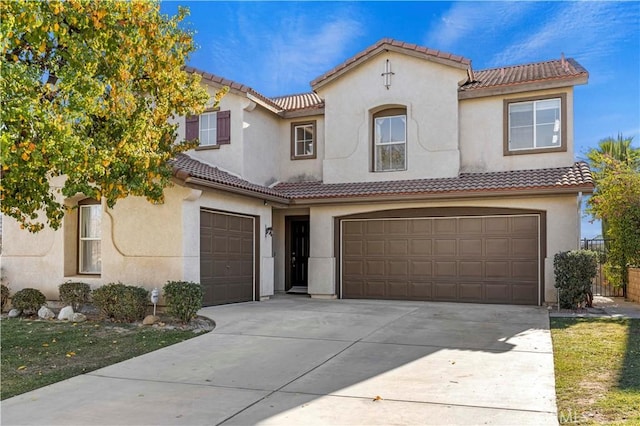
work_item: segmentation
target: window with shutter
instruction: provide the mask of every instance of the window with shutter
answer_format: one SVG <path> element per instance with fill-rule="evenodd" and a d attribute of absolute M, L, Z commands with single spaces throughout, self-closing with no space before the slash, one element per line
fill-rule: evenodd
<path fill-rule="evenodd" d="M 217 111 L 217 145 L 230 144 L 230 110 L 224 111 Z"/>
<path fill-rule="evenodd" d="M 185 122 L 186 127 L 185 136 L 186 140 L 190 141 L 198 138 L 200 148 L 215 147 L 219 145 L 230 144 L 230 111 L 225 111 L 210 112 L 197 116 L 192 116 L 186 117 Z"/>

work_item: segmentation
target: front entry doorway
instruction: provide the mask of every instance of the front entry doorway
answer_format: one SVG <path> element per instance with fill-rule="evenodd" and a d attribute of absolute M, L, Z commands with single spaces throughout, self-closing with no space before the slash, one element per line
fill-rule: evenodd
<path fill-rule="evenodd" d="M 309 216 L 288 216 L 285 221 L 286 229 L 286 265 L 285 290 L 289 293 L 298 293 L 307 294 L 308 278 L 308 262 L 310 246 L 309 239 L 310 234 L 309 229 Z"/>

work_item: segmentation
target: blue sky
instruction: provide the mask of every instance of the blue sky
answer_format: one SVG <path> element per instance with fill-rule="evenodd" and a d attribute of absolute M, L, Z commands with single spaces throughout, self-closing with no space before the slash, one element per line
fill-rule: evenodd
<path fill-rule="evenodd" d="M 381 2 L 256 2 L 164 1 L 162 11 L 173 16 L 180 4 L 192 10 L 184 25 L 194 31 L 198 49 L 189 60 L 190 65 L 247 85 L 269 97 L 310 91 L 309 82 L 380 39 L 388 37 L 460 55 L 470 59 L 475 70 L 559 58 L 562 52 L 582 64 L 590 73 L 589 84 L 575 88 L 575 155 L 580 160 L 600 139 L 620 133 L 634 137 L 634 146 L 640 144 L 640 2 Z M 598 224 L 589 224 L 589 218 L 583 218 L 583 236 L 592 237 L 600 233 Z"/>

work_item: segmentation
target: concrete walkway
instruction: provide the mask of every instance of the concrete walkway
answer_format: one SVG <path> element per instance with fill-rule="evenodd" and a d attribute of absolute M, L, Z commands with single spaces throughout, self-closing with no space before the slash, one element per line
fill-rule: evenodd
<path fill-rule="evenodd" d="M 548 315 L 546 308 L 471 304 L 376 301 L 313 300 L 299 296 L 282 296 L 266 302 L 229 305 L 202 309 L 200 313 L 214 319 L 218 326 L 213 332 L 145 355 L 3 401 L 1 405 L 2 424 L 93 425 L 121 424 L 178 425 L 234 425 L 271 424 L 282 425 L 503 424 L 534 425 L 557 424 L 553 361 Z"/>

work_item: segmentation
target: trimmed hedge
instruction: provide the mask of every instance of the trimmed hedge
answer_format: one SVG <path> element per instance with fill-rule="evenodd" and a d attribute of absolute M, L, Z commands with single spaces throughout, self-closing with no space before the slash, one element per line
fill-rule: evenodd
<path fill-rule="evenodd" d="M 82 309 L 83 305 L 89 302 L 91 291 L 90 287 L 87 283 L 79 282 L 67 282 L 59 285 L 59 296 L 61 301 L 69 305 L 73 308 L 74 312 L 78 312 Z"/>
<path fill-rule="evenodd" d="M 149 292 L 145 289 L 141 287 L 126 285 L 119 283 L 112 283 L 99 287 L 91 292 L 94 305 L 98 308 L 105 317 L 122 322 L 132 322 L 138 320 L 142 320 L 145 316 L 147 304 L 149 300 Z"/>
<path fill-rule="evenodd" d="M 24 288 L 24 289 L 17 291 L 14 295 L 12 299 L 12 304 L 13 308 L 21 310 L 24 312 L 37 312 L 46 302 L 46 298 L 44 294 L 37 289 L 29 288 Z"/>
<path fill-rule="evenodd" d="M 168 313 L 188 324 L 202 306 L 203 300 L 203 291 L 200 283 L 180 281 L 168 281 L 163 288 L 163 293 L 167 306 Z"/>
<path fill-rule="evenodd" d="M 597 275 L 598 253 L 588 250 L 575 250 L 556 253 L 554 257 L 554 270 L 556 278 L 555 287 L 559 289 L 560 304 L 560 308 L 576 309 L 582 305 L 582 303 L 590 304 L 591 287 L 593 278 Z"/>

